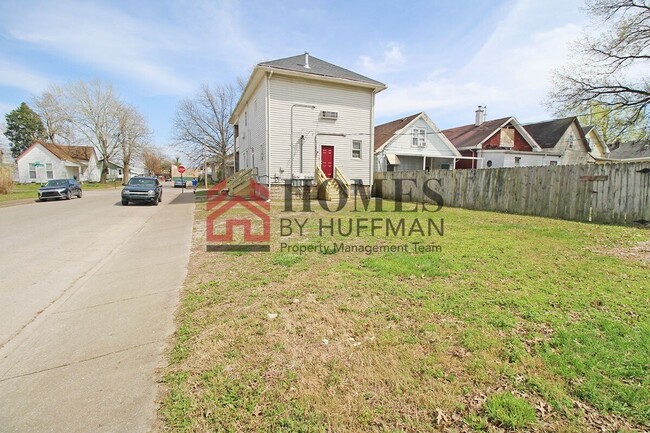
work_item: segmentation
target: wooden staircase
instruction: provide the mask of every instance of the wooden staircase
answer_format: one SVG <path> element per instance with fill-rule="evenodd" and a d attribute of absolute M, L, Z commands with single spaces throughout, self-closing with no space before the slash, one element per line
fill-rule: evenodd
<path fill-rule="evenodd" d="M 335 177 L 331 179 L 328 179 L 320 167 L 316 167 L 315 174 L 316 187 L 318 188 L 318 199 L 323 200 L 330 201 L 334 200 L 338 201 L 342 195 L 348 198 L 351 186 L 349 181 L 343 173 L 337 168 L 335 168 Z M 320 186 L 325 183 L 324 187 Z"/>
<path fill-rule="evenodd" d="M 243 170 L 236 173 L 232 176 L 227 179 L 225 189 L 230 197 L 237 196 L 250 196 L 251 191 L 250 190 L 251 179 L 253 176 L 254 170 L 251 168 Z"/>

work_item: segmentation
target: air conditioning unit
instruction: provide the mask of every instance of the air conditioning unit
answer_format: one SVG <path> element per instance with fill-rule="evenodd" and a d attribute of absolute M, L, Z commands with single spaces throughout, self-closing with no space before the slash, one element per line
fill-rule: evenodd
<path fill-rule="evenodd" d="M 338 112 L 330 111 L 321 111 L 320 116 L 323 119 L 333 120 L 337 120 L 338 118 Z"/>

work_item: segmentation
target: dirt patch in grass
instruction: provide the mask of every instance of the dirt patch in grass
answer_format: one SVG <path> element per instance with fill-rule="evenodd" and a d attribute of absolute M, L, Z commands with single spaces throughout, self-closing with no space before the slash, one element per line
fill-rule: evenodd
<path fill-rule="evenodd" d="M 301 254 L 278 250 L 281 242 L 301 244 L 404 244 L 408 237 L 385 237 L 362 233 L 349 242 L 337 235 L 334 239 L 319 237 L 317 218 L 332 218 L 330 213 L 291 214 L 291 218 L 309 218 L 303 236 L 280 237 L 277 220 L 285 215 L 280 208 L 273 208 L 272 252 L 253 254 L 205 252 L 205 209 L 197 205 L 193 250 L 182 302 L 177 317 L 178 328 L 165 377 L 167 388 L 160 414 L 166 430 L 182 432 L 233 431 L 299 432 L 360 431 L 432 432 L 447 429 L 454 431 L 496 431 L 509 428 L 548 431 L 642 430 L 650 424 L 648 354 L 650 329 L 647 289 L 650 282 L 646 268 L 628 260 L 591 251 L 594 244 L 615 248 L 626 247 L 648 234 L 640 229 L 582 224 L 528 217 L 448 209 L 434 216 L 445 218 L 445 236 L 422 240 L 442 246 L 442 251 L 363 254 L 347 252 Z M 336 217 L 357 218 L 349 209 Z M 405 212 L 398 215 L 410 221 L 416 216 Z M 396 215 L 386 212 L 372 215 L 381 218 Z"/>
<path fill-rule="evenodd" d="M 599 250 L 600 252 L 631 261 L 640 263 L 650 267 L 650 240 L 645 242 L 641 242 L 634 246 L 605 249 Z"/>

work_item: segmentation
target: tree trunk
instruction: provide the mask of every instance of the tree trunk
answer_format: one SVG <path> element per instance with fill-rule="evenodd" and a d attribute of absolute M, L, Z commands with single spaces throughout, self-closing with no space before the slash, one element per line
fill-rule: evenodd
<path fill-rule="evenodd" d="M 109 168 L 105 157 L 102 161 L 102 166 L 100 178 L 100 183 L 106 183 L 108 174 L 109 172 Z"/>
<path fill-rule="evenodd" d="M 123 163 L 123 185 L 125 185 L 128 183 L 130 176 L 130 163 L 128 160 L 124 160 Z"/>

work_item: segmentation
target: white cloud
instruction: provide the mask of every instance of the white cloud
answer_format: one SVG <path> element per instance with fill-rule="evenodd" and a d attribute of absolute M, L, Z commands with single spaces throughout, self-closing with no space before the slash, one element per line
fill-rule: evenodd
<path fill-rule="evenodd" d="M 50 81 L 48 78 L 37 73 L 22 65 L 4 59 L 0 59 L 0 85 L 10 87 L 17 88 L 34 93 L 39 93 L 45 89 Z M 2 104 L 0 102 L 0 108 L 2 108 Z"/>
<path fill-rule="evenodd" d="M 569 44 L 579 36 L 582 17 L 577 15 L 569 22 L 560 22 L 552 17 L 557 14 L 558 4 L 525 0 L 521 0 L 513 5 L 475 53 L 467 53 L 465 59 L 457 55 L 459 66 L 455 71 L 432 67 L 426 78 L 414 83 L 388 83 L 388 90 L 377 97 L 377 115 L 399 115 L 420 111 L 445 109 L 468 113 L 467 120 L 478 104 L 487 104 L 492 118 L 513 115 L 522 121 L 535 120 L 530 118 L 545 116 L 541 103 L 551 86 L 551 71 L 566 63 Z"/>
<path fill-rule="evenodd" d="M 141 84 L 151 87 L 161 92 L 174 94 L 188 91 L 192 85 L 174 74 L 166 63 L 174 54 L 183 51 L 183 40 L 163 26 L 145 23 L 120 12 L 87 2 L 51 2 L 34 7 L 31 5 L 15 6 L 8 15 L 8 9 L 4 10 L 4 21 L 9 34 L 12 38 L 29 43 L 46 51 L 61 54 L 83 63 L 135 79 Z M 33 25 L 33 23 L 47 23 L 47 25 Z"/>
<path fill-rule="evenodd" d="M 397 42 L 390 42 L 386 44 L 385 49 L 380 60 L 376 60 L 369 56 L 360 56 L 358 62 L 359 65 L 365 72 L 370 73 L 393 72 L 399 70 L 405 63 L 405 55 L 402 53 L 403 45 Z"/>

